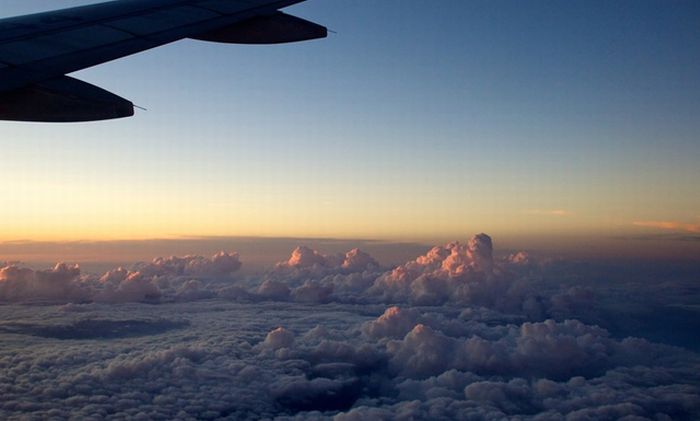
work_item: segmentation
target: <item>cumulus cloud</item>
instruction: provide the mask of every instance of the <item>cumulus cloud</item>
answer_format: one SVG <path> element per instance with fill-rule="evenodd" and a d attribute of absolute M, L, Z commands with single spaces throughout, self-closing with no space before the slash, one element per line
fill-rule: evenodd
<path fill-rule="evenodd" d="M 318 282 L 308 281 L 301 286 L 294 289 L 292 293 L 295 302 L 320 303 L 325 303 L 330 301 L 330 297 L 334 290 L 334 285 L 324 285 Z"/>
<path fill-rule="evenodd" d="M 320 252 L 301 245 L 295 249 L 288 260 L 277 265 L 277 269 L 281 271 L 292 269 L 314 269 L 322 273 L 322 269 L 337 270 L 343 270 L 347 272 L 360 272 L 369 269 L 379 267 L 379 263 L 368 254 L 358 249 L 351 250 L 344 255 L 325 255 Z"/>
<path fill-rule="evenodd" d="M 301 277 L 308 278 L 318 278 L 337 273 L 347 274 L 379 268 L 379 264 L 368 254 L 358 249 L 349 250 L 345 255 L 340 254 L 336 255 L 325 255 L 318 251 L 302 246 L 294 250 L 288 260 L 277 264 L 270 275 L 280 277 L 285 277 L 290 280 Z"/>
<path fill-rule="evenodd" d="M 131 272 L 120 269 L 106 273 L 100 280 L 103 287 L 95 293 L 94 300 L 100 302 L 157 302 L 161 295 L 159 288 L 152 281 L 152 279 L 140 272 Z"/>
<path fill-rule="evenodd" d="M 316 251 L 304 246 L 300 246 L 295 249 L 287 262 L 278 264 L 279 267 L 302 268 L 310 268 L 316 266 L 324 267 L 328 264 L 332 264 L 327 257 Z"/>
<path fill-rule="evenodd" d="M 363 330 L 366 335 L 375 339 L 384 338 L 402 338 L 415 327 L 420 316 L 419 312 L 414 309 L 403 310 L 398 307 L 390 307 L 378 319 L 368 322 L 363 326 Z"/>
<path fill-rule="evenodd" d="M 523 278 L 523 273 L 535 269 L 532 260 L 524 253 L 518 253 L 505 260 L 499 260 L 494 257 L 493 242 L 489 235 L 479 234 L 464 244 L 458 242 L 436 247 L 424 255 L 380 275 L 366 294 L 378 298 L 381 302 L 436 306 L 448 304 L 482 306 L 510 313 L 525 314 L 534 319 L 542 319 L 547 316 L 550 305 L 547 297 L 543 297 L 535 284 Z"/>
<path fill-rule="evenodd" d="M 198 280 L 226 279 L 241 267 L 239 254 L 222 252 L 210 258 L 195 256 L 158 258 L 147 264 L 137 264 L 133 269 L 117 268 L 109 271 L 100 276 L 82 274 L 79 266 L 60 263 L 50 270 L 34 270 L 11 264 L 0 267 L 0 301 L 11 302 L 24 302 L 39 301 L 65 303 L 77 303 L 93 301 L 102 302 L 157 302 L 165 295 L 169 295 L 168 299 L 184 299 L 188 300 L 210 298 L 216 295 L 210 291 L 204 290 L 204 284 Z"/>
<path fill-rule="evenodd" d="M 80 268 L 76 265 L 72 266 L 64 263 L 59 263 L 53 269 L 36 271 L 14 265 L 7 266 L 0 268 L 0 300 L 5 301 L 85 301 L 90 294 L 81 287 L 79 280 L 80 274 Z"/>
<path fill-rule="evenodd" d="M 265 347 L 275 350 L 282 348 L 288 348 L 292 346 L 294 342 L 295 338 L 293 333 L 281 327 L 268 333 L 263 343 Z"/>
<path fill-rule="evenodd" d="M 291 291 L 289 287 L 285 283 L 277 281 L 271 280 L 265 280 L 260 286 L 257 290 L 257 294 L 260 298 L 264 299 L 280 301 L 285 301 L 289 298 Z"/>
<path fill-rule="evenodd" d="M 358 249 L 353 249 L 344 254 L 328 255 L 301 245 L 295 249 L 288 260 L 279 263 L 263 277 L 257 287 L 248 289 L 253 299 L 291 301 L 310 303 L 345 302 L 351 301 L 360 302 L 366 302 L 369 298 L 366 291 L 383 271 L 378 262 L 370 255 Z"/>
<path fill-rule="evenodd" d="M 151 277 L 156 276 L 176 276 L 207 277 L 226 276 L 238 270 L 242 265 L 239 254 L 237 253 L 228 253 L 223 251 L 210 258 L 199 256 L 193 256 L 161 258 L 154 259 L 151 263 L 138 265 L 137 269 L 142 275 Z"/>

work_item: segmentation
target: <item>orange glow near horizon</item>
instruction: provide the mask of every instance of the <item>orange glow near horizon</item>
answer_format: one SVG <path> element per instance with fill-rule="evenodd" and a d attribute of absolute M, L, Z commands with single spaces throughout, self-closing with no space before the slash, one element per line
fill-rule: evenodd
<path fill-rule="evenodd" d="M 678 222 L 668 221 L 636 221 L 632 224 L 639 227 L 652 228 L 673 231 L 692 233 L 700 233 L 700 224 L 691 224 Z"/>
<path fill-rule="evenodd" d="M 175 185 L 156 191 L 150 188 L 124 195 L 110 188 L 84 190 L 64 186 L 31 191 L 24 190 L 22 197 L 16 197 L 12 206 L 3 207 L 0 211 L 0 243 L 15 241 L 100 241 L 170 239 L 193 237 L 226 236 L 367 239 L 394 241 L 420 241 L 455 240 L 474 233 L 485 232 L 497 238 L 517 239 L 516 243 L 531 239 L 549 239 L 556 243 L 561 238 L 588 238 L 633 235 L 660 232 L 699 233 L 700 223 L 637 221 L 625 216 L 627 209 L 602 210 L 581 205 L 574 210 L 559 208 L 543 209 L 526 208 L 516 197 L 472 203 L 467 199 L 457 200 L 444 207 L 440 201 L 381 195 L 382 191 L 368 191 L 362 196 L 358 194 L 301 194 L 281 188 L 243 192 L 233 199 L 212 200 L 223 195 L 222 187 L 214 186 L 183 195 Z"/>

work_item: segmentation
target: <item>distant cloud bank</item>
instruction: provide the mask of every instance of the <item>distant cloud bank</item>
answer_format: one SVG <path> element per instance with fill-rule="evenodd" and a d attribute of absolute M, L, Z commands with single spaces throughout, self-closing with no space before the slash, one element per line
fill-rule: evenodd
<path fill-rule="evenodd" d="M 100 275 L 83 274 L 79 267 L 60 263 L 52 269 L 35 271 L 11 263 L 0 268 L 0 300 L 7 302 L 81 303 L 94 302 L 141 302 L 158 303 L 207 299 L 217 297 L 242 301 L 292 301 L 308 303 L 403 303 L 413 305 L 477 305 L 539 318 L 557 308 L 559 297 L 542 297 L 525 276 L 539 265 L 523 251 L 502 259 L 494 259 L 492 238 L 481 233 L 465 244 L 457 242 L 435 247 L 415 259 L 395 267 L 384 268 L 370 255 L 358 249 L 351 250 L 344 254 L 330 255 L 302 246 L 293 250 L 288 260 L 279 263 L 261 277 L 236 279 L 235 273 L 243 266 L 238 253 L 221 252 L 209 258 L 197 256 L 158 258 L 149 263 L 139 263 L 129 269 L 117 268 Z"/>

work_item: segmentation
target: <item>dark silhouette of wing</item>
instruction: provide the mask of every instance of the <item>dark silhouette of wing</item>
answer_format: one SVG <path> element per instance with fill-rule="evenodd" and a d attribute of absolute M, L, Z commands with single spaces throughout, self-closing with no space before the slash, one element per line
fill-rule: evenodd
<path fill-rule="evenodd" d="M 283 13 L 278 10 L 305 0 L 120 0 L 109 2 L 0 20 L 0 119 L 9 120 L 58 122 L 87 121 L 133 116 L 133 103 L 92 85 L 67 76 L 66 74 L 186 38 L 228 43 L 265 44 L 291 42 L 327 37 L 327 31 L 325 27 Z"/>

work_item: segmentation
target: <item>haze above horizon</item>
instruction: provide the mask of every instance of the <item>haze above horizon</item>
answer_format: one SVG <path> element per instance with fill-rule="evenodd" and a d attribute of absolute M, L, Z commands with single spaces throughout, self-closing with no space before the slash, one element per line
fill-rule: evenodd
<path fill-rule="evenodd" d="M 148 239 L 202 236 L 330 237 L 430 242 L 466 238 L 473 233 L 486 232 L 511 244 L 577 244 L 575 239 L 648 238 L 679 239 L 689 256 L 700 248 L 700 143 L 696 137 L 700 130 L 700 30 L 697 25 L 700 7 L 696 2 L 589 1 L 533 3 L 524 8 L 519 1 L 444 1 L 438 6 L 421 0 L 374 2 L 313 0 L 287 10 L 336 30 L 328 40 L 267 47 L 237 46 L 185 41 L 80 72 L 79 78 L 103 87 L 150 109 L 129 120 L 66 126 L 0 123 L 0 143 L 5 155 L 0 183 L 0 242 Z M 44 0 L 8 0 L 3 7 L 3 17 L 96 2 L 92 1 Z M 623 246 L 632 250 L 639 241 Z"/>

